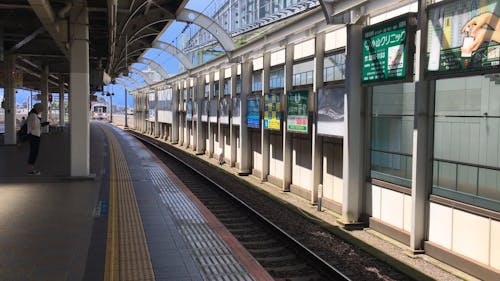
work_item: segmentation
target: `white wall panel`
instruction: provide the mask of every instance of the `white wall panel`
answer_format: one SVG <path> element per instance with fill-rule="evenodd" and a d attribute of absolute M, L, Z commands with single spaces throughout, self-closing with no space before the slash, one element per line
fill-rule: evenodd
<path fill-rule="evenodd" d="M 394 226 L 402 229 L 403 227 L 404 198 L 404 194 L 400 193 L 390 190 L 381 188 L 381 220 Z"/>
<path fill-rule="evenodd" d="M 283 64 L 285 63 L 285 59 L 286 55 L 285 53 L 285 49 L 284 49 L 271 53 L 270 58 L 270 64 L 271 66 Z"/>
<path fill-rule="evenodd" d="M 405 194 L 404 197 L 404 213 L 403 220 L 404 218 L 403 225 L 403 229 L 408 232 L 412 231 L 411 230 L 411 226 L 412 208 L 412 200 L 411 196 Z"/>
<path fill-rule="evenodd" d="M 417 12 L 418 10 L 418 3 L 416 2 L 391 11 L 375 16 L 370 19 L 370 24 L 373 24 L 387 20 L 409 12 Z"/>
<path fill-rule="evenodd" d="M 224 71 L 224 78 L 230 78 L 231 76 L 231 68 L 226 68 Z"/>
<path fill-rule="evenodd" d="M 373 185 L 371 186 L 372 202 L 372 206 L 371 215 L 376 218 L 379 219 L 381 219 L 381 188 L 375 185 Z"/>
<path fill-rule="evenodd" d="M 269 174 L 279 179 L 283 179 L 283 153 L 282 136 L 278 135 L 271 134 L 270 139 L 270 148 L 269 155 L 270 153 L 269 170 Z"/>
<path fill-rule="evenodd" d="M 314 38 L 294 45 L 294 49 L 293 58 L 295 60 L 310 56 L 313 56 L 315 53 L 315 40 Z"/>
<path fill-rule="evenodd" d="M 252 63 L 253 67 L 253 71 L 259 70 L 263 69 L 263 57 L 258 57 L 260 58 L 253 59 Z"/>
<path fill-rule="evenodd" d="M 302 139 L 293 139 L 292 162 L 292 183 L 308 190 L 312 190 L 310 184 L 312 181 L 312 173 L 311 169 L 312 165 L 312 160 L 310 146 L 310 141 Z"/>
<path fill-rule="evenodd" d="M 490 238 L 491 236 L 490 255 L 490 265 L 498 270 L 500 270 L 500 221 L 497 221 L 491 220 L 491 231 Z"/>
<path fill-rule="evenodd" d="M 489 220 L 483 217 L 478 216 L 455 209 L 453 212 L 453 229 L 452 250 L 470 258 L 474 259 L 484 264 L 488 264 L 489 257 L 490 225 Z"/>
<path fill-rule="evenodd" d="M 220 77 L 219 76 L 219 71 L 215 71 L 214 74 L 214 81 L 219 81 Z"/>
<path fill-rule="evenodd" d="M 452 246 L 452 232 L 453 212 L 452 208 L 448 207 L 438 204 L 434 203 L 430 203 L 429 222 L 429 241 L 433 242 L 437 244 L 450 250 Z"/>
<path fill-rule="evenodd" d="M 328 33 L 326 33 L 325 38 L 325 51 L 328 51 L 344 47 L 346 46 L 347 38 L 346 28 L 344 27 Z"/>

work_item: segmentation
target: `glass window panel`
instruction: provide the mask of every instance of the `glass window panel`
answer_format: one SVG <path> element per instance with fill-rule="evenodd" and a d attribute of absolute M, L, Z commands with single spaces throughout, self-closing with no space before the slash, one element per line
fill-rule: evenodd
<path fill-rule="evenodd" d="M 448 162 L 448 166 L 455 166 L 455 172 L 450 168 L 438 163 L 434 185 L 448 190 L 448 194 L 443 195 L 452 199 L 494 210 L 500 210 L 500 94 L 500 86 L 486 76 L 474 76 L 457 78 L 436 80 L 434 138 L 434 151 L 435 163 Z"/>
<path fill-rule="evenodd" d="M 256 72 L 254 72 L 252 76 L 252 90 L 253 92 L 257 91 L 261 91 L 262 89 L 262 72 L 260 71 Z"/>
<path fill-rule="evenodd" d="M 204 97 L 209 97 L 210 90 L 210 86 L 209 84 L 205 84 L 205 88 Z"/>
<path fill-rule="evenodd" d="M 343 53 L 336 53 L 338 54 L 333 54 L 325 56 L 324 61 L 324 68 L 325 72 L 324 79 L 325 82 L 341 80 L 345 80 L 345 54 Z"/>
<path fill-rule="evenodd" d="M 270 82 L 269 87 L 272 89 L 279 88 L 283 88 L 284 86 L 284 69 L 282 66 L 281 68 L 273 70 L 270 71 Z"/>

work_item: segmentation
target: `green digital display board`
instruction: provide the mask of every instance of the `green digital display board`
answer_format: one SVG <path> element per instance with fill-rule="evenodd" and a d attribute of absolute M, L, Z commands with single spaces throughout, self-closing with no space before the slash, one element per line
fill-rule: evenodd
<path fill-rule="evenodd" d="M 363 28 L 362 35 L 362 83 L 365 84 L 392 81 L 412 81 L 414 46 L 414 37 L 416 21 L 414 14 L 406 14 L 406 15 Z"/>
<path fill-rule="evenodd" d="M 287 131 L 307 133 L 308 129 L 308 91 L 292 91 L 287 94 Z"/>

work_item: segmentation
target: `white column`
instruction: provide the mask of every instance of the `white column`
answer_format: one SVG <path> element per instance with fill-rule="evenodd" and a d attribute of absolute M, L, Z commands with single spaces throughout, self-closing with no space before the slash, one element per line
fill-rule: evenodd
<path fill-rule="evenodd" d="M 237 96 L 236 92 L 237 80 L 237 68 L 238 64 L 233 64 L 231 67 L 230 90 L 230 97 L 228 102 L 229 112 L 232 112 L 229 115 L 229 133 L 231 152 L 224 152 L 230 154 L 230 167 L 234 167 L 236 162 L 237 154 L 237 136 L 235 133 L 236 126 L 233 126 L 232 118 L 233 98 Z"/>
<path fill-rule="evenodd" d="M 90 141 L 89 134 L 89 108 L 88 110 L 90 88 L 89 83 L 89 44 L 88 21 L 88 9 L 81 3 L 75 3 L 71 11 L 70 18 L 71 25 L 70 26 L 71 43 L 70 58 L 70 77 L 71 93 L 70 103 L 71 109 L 70 114 L 71 132 L 70 130 L 71 162 L 71 176 L 89 176 L 89 145 Z"/>
<path fill-rule="evenodd" d="M 359 220 L 363 210 L 363 194 L 365 183 L 365 176 L 363 159 L 364 153 L 364 134 L 363 102 L 365 94 L 361 85 L 361 64 L 362 50 L 360 42 L 362 42 L 362 25 L 358 24 L 347 25 L 347 41 L 346 76 L 345 83 L 346 87 L 345 104 L 345 135 L 343 145 L 343 193 L 342 216 L 340 222 L 346 224 L 356 224 Z"/>
<path fill-rule="evenodd" d="M 43 108 L 41 116 L 42 120 L 42 122 L 46 122 L 48 119 L 48 102 L 49 88 L 48 81 L 49 73 L 49 69 L 47 65 L 45 65 L 42 70 L 41 77 L 41 82 L 40 86 L 41 92 L 40 98 L 41 97 L 42 108 Z M 49 130 L 49 126 L 45 126 L 41 128 L 41 132 L 46 134 Z"/>
<path fill-rule="evenodd" d="M 290 44 L 286 46 L 285 52 L 284 81 L 284 92 L 281 97 L 282 119 L 283 145 L 283 174 L 284 176 L 282 189 L 289 192 L 292 181 L 293 149 L 293 139 L 292 134 L 287 131 L 287 104 L 286 100 L 289 91 L 292 90 L 293 60 L 293 50 L 294 46 Z"/>
<path fill-rule="evenodd" d="M 323 138 L 317 135 L 317 111 L 318 113 L 317 103 L 314 103 L 313 109 L 312 130 L 311 136 L 312 146 L 312 174 L 313 172 L 312 181 L 312 191 L 310 200 L 314 205 L 318 200 L 318 196 L 323 196 L 318 194 L 318 185 L 322 183 L 323 163 L 322 153 L 323 145 Z M 314 76 L 313 87 L 313 96 L 317 97 L 319 88 L 323 86 L 324 79 L 323 75 L 324 63 L 324 47 L 325 33 L 317 33 L 315 40 Z"/>
<path fill-rule="evenodd" d="M 124 90 L 125 102 L 125 122 L 124 127 L 127 128 L 128 128 L 128 95 L 126 87 Z"/>
<path fill-rule="evenodd" d="M 179 102 L 180 98 L 178 97 L 182 94 L 182 90 L 178 87 L 173 88 L 172 99 L 172 120 L 171 129 L 172 133 L 169 136 L 172 144 L 176 144 L 179 143 Z"/>
<path fill-rule="evenodd" d="M 424 79 L 426 60 L 425 51 L 427 47 L 427 24 L 426 1 L 419 1 L 419 9 L 418 30 L 416 34 L 416 57 L 415 78 L 416 82 L 415 87 L 415 102 L 413 140 L 412 167 L 412 211 L 410 241 L 410 249 L 416 253 L 424 251 L 423 241 L 427 238 L 427 229 L 426 224 L 428 217 L 429 196 L 432 187 L 433 127 L 434 119 L 433 114 L 435 90 L 435 81 L 429 81 Z"/>
<path fill-rule="evenodd" d="M 241 118 L 239 134 L 240 145 L 240 149 L 239 162 L 240 160 L 239 173 L 241 175 L 246 175 L 251 173 L 250 164 L 251 150 L 249 138 L 247 122 L 246 118 L 247 114 L 247 95 L 251 92 L 252 78 L 252 60 L 247 60 L 249 61 L 244 61 L 241 65 L 241 88 L 242 86 L 240 97 L 240 114 Z"/>
<path fill-rule="evenodd" d="M 261 166 L 262 168 L 261 175 L 260 179 L 263 181 L 267 180 L 267 176 L 269 175 L 270 167 L 269 169 L 270 161 L 270 136 L 269 129 L 264 129 L 264 122 L 262 114 L 264 110 L 263 108 L 260 109 L 261 121 L 261 144 L 262 162 Z M 264 96 L 269 93 L 270 69 L 270 53 L 263 53 L 263 66 L 261 78 L 262 82 L 262 95 L 260 100 L 260 104 L 263 105 Z"/>
<path fill-rule="evenodd" d="M 212 71 L 209 75 L 210 79 L 209 81 L 210 85 L 208 108 L 208 118 L 207 122 L 208 126 L 208 138 L 209 142 L 208 151 L 208 155 L 210 158 L 213 157 L 214 151 L 214 145 L 213 126 L 211 122 L 210 121 L 211 116 L 210 111 L 211 103 L 214 98 L 213 96 L 214 94 L 214 74 Z"/>
<path fill-rule="evenodd" d="M 218 118 L 217 119 L 218 141 L 218 147 L 215 148 L 215 154 L 217 155 L 217 159 L 219 160 L 223 160 L 224 158 L 224 154 L 230 152 L 225 152 L 224 149 L 224 143 L 225 131 L 222 130 L 222 126 L 220 122 L 220 118 Z M 223 67 L 219 71 L 219 79 L 216 83 L 220 84 L 219 85 L 219 90 L 217 94 L 218 95 L 216 99 L 217 103 L 218 112 L 218 116 L 220 117 L 220 102 L 221 100 L 224 96 L 224 88 L 225 72 Z"/>
<path fill-rule="evenodd" d="M 64 122 L 65 111 L 64 104 L 64 96 L 65 90 L 63 76 L 60 76 L 59 78 L 60 82 L 59 87 L 59 126 L 63 127 L 65 123 Z"/>
<path fill-rule="evenodd" d="M 197 99 L 194 101 L 197 105 L 197 119 L 192 121 L 196 128 L 196 132 L 194 138 L 195 140 L 196 154 L 203 154 L 205 150 L 205 139 L 203 133 L 203 125 L 201 119 L 201 115 L 202 109 L 201 111 L 202 102 L 204 98 L 204 94 L 205 80 L 204 76 L 202 76 L 197 79 L 196 88 L 197 90 L 195 94 Z"/>
<path fill-rule="evenodd" d="M 5 116 L 5 125 L 4 144 L 16 144 L 16 107 L 15 88 L 14 73 L 15 69 L 15 65 L 16 55 L 10 55 L 6 57 L 5 71 L 6 75 L 5 76 L 6 83 L 4 95 L 4 99 L 3 103 Z"/>

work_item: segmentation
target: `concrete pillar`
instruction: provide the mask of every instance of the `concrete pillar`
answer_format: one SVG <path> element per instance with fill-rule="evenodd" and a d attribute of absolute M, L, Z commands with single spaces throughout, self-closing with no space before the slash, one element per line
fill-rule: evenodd
<path fill-rule="evenodd" d="M 172 122 L 171 129 L 172 127 L 172 132 L 170 136 L 171 142 L 172 144 L 176 144 L 179 143 L 179 97 L 182 93 L 183 89 L 181 91 L 179 87 L 175 92 L 175 87 L 172 96 Z"/>
<path fill-rule="evenodd" d="M 4 99 L 3 103 L 5 118 L 5 125 L 4 144 L 16 144 L 16 109 L 15 86 L 14 75 L 15 69 L 15 65 L 16 55 L 10 55 L 6 57 L 5 70 L 5 79 L 6 85 L 4 91 Z"/>
<path fill-rule="evenodd" d="M 362 24 L 351 24 L 347 26 L 347 41 L 346 76 L 345 83 L 346 87 L 345 104 L 345 133 L 343 145 L 343 193 L 342 216 L 340 222 L 346 225 L 353 225 L 359 222 L 360 217 L 363 211 L 363 193 L 365 189 L 364 153 L 364 131 L 363 102 L 365 94 L 361 85 L 361 65 L 362 50 L 360 42 L 362 42 Z"/>
<path fill-rule="evenodd" d="M 128 95 L 126 87 L 124 90 L 125 102 L 125 122 L 124 127 L 127 128 L 128 128 Z"/>
<path fill-rule="evenodd" d="M 252 80 L 252 60 L 246 60 L 241 65 L 241 88 L 242 86 L 240 97 L 240 110 L 241 122 L 239 130 L 240 151 L 239 160 L 240 161 L 239 172 L 240 175 L 247 175 L 251 173 L 250 162 L 251 152 L 250 154 L 251 149 L 249 139 L 248 129 L 246 117 L 247 115 L 247 97 L 250 92 L 251 94 Z"/>
<path fill-rule="evenodd" d="M 429 196 L 432 187 L 433 157 L 433 137 L 435 81 L 429 81 L 424 79 L 426 60 L 426 56 L 420 54 L 425 53 L 427 46 L 427 24 L 426 1 L 419 1 L 419 9 L 418 30 L 416 34 L 416 57 L 415 78 L 416 82 L 415 87 L 415 101 L 412 162 L 412 213 L 411 222 L 410 245 L 411 250 L 416 253 L 423 252 L 424 247 L 423 243 L 427 236 L 427 223 L 429 215 Z"/>
<path fill-rule="evenodd" d="M 185 103 L 188 102 L 183 100 L 184 93 L 183 91 L 187 91 L 185 88 L 182 92 L 181 90 L 179 97 L 179 101 L 182 101 L 179 103 L 179 107 L 177 115 L 178 115 L 178 125 L 179 137 L 178 144 L 182 146 L 185 145 L 186 124 L 185 115 L 185 111 L 183 111 L 184 107 L 185 109 L 186 107 Z M 189 83 L 187 86 L 189 87 Z"/>
<path fill-rule="evenodd" d="M 208 149 L 208 155 L 209 157 L 213 157 L 214 153 L 214 138 L 213 134 L 214 128 L 211 122 L 210 121 L 211 116 L 210 111 L 210 107 L 211 103 L 214 98 L 214 73 L 210 72 L 209 76 L 210 78 L 209 82 L 210 86 L 209 96 L 208 101 L 209 99 L 208 108 L 208 118 L 207 122 L 208 126 L 208 138 L 209 142 Z"/>
<path fill-rule="evenodd" d="M 220 122 L 220 118 L 218 118 L 217 122 L 218 138 L 218 147 L 215 148 L 215 152 L 218 160 L 223 160 L 226 152 L 224 150 L 224 143 L 225 131 L 222 130 L 222 126 Z M 218 80 L 219 87 L 219 91 L 217 94 L 217 100 L 218 116 L 220 117 L 220 103 L 222 98 L 224 98 L 224 87 L 225 73 L 224 68 L 220 68 L 222 69 L 219 69 L 219 82 Z"/>
<path fill-rule="evenodd" d="M 261 168 L 262 166 L 261 180 L 266 181 L 270 171 L 269 167 L 270 163 L 270 133 L 268 129 L 264 129 L 264 121 L 262 117 L 262 113 L 264 109 L 261 107 L 260 112 L 261 110 L 261 143 L 262 163 Z M 270 53 L 263 53 L 263 66 L 261 78 L 262 78 L 262 89 L 261 104 L 262 106 L 265 95 L 269 93 L 270 69 Z"/>
<path fill-rule="evenodd" d="M 71 176 L 89 176 L 89 156 L 90 152 L 89 145 L 90 141 L 89 132 L 89 108 L 88 110 L 90 88 L 89 83 L 89 43 L 88 20 L 88 10 L 80 1 L 73 4 L 70 14 L 70 44 L 71 48 L 70 53 L 70 83 L 71 87 L 70 110 L 70 116 L 71 130 L 70 135 L 71 157 Z"/>
<path fill-rule="evenodd" d="M 283 175 L 284 175 L 282 187 L 283 191 L 289 191 L 292 182 L 293 148 L 293 139 L 292 134 L 287 131 L 287 104 L 286 100 L 288 92 L 292 90 L 293 68 L 293 50 L 294 46 L 290 44 L 286 46 L 285 52 L 284 81 L 284 92 L 280 99 L 281 103 L 282 112 L 281 117 L 282 116 L 283 149 Z"/>
<path fill-rule="evenodd" d="M 237 75 L 238 64 L 233 64 L 231 67 L 230 90 L 230 98 L 228 102 L 229 112 L 232 112 L 229 115 L 229 134 L 231 151 L 225 153 L 230 153 L 230 167 L 234 167 L 236 162 L 237 154 L 237 145 L 238 147 L 237 141 L 236 128 L 233 124 L 232 118 L 233 98 L 237 96 L 236 92 L 237 84 Z"/>
<path fill-rule="evenodd" d="M 197 89 L 196 94 L 196 100 L 194 101 L 196 104 L 197 117 L 193 123 L 196 127 L 195 138 L 194 136 L 195 142 L 196 154 L 203 154 L 205 151 L 205 141 L 203 133 L 203 124 L 201 120 L 202 104 L 204 98 L 205 78 L 206 77 L 202 76 L 197 79 L 196 88 Z"/>
<path fill-rule="evenodd" d="M 312 145 L 312 183 L 311 181 L 312 191 L 310 200 L 312 204 L 317 203 L 318 199 L 318 196 L 323 196 L 318 194 L 318 188 L 319 184 L 322 184 L 323 160 L 323 138 L 317 135 L 317 114 L 318 110 L 317 103 L 314 101 L 313 108 L 313 117 L 311 137 Z M 313 89 L 314 100 L 317 100 L 318 89 L 322 88 L 324 80 L 323 74 L 324 64 L 324 57 L 325 33 L 323 32 L 317 34 L 315 40 L 314 74 Z"/>
<path fill-rule="evenodd" d="M 42 70 L 41 77 L 41 85 L 40 83 L 41 94 L 40 96 L 43 109 L 41 114 L 42 122 L 46 122 L 48 119 L 48 111 L 49 107 L 48 102 L 49 88 L 48 81 L 49 73 L 49 69 L 47 65 L 45 65 Z M 49 126 L 45 126 L 41 128 L 41 132 L 46 134 L 49 130 Z"/>
<path fill-rule="evenodd" d="M 65 88 L 64 83 L 63 76 L 60 76 L 59 79 L 60 80 L 59 87 L 59 126 L 63 127 L 65 123 L 64 120 L 65 113 L 64 98 Z"/>
<path fill-rule="evenodd" d="M 154 92 L 155 102 L 155 115 L 153 127 L 153 135 L 156 139 L 157 138 L 160 136 L 160 125 L 158 119 L 158 105 L 159 101 L 158 96 L 158 88 L 153 88 Z"/>

